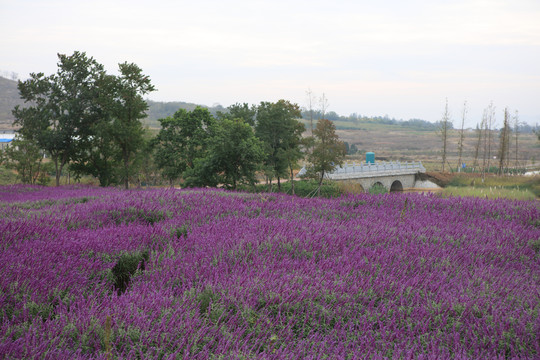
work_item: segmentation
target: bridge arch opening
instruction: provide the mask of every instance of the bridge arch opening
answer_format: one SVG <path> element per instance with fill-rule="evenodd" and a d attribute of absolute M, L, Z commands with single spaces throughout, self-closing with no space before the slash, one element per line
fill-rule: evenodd
<path fill-rule="evenodd" d="M 371 194 L 378 194 L 387 193 L 388 191 L 385 187 L 381 182 L 376 182 L 370 187 L 369 192 Z"/>
<path fill-rule="evenodd" d="M 401 192 L 403 191 L 403 187 L 402 183 L 398 180 L 395 180 L 392 184 L 390 190 L 390 192 Z"/>

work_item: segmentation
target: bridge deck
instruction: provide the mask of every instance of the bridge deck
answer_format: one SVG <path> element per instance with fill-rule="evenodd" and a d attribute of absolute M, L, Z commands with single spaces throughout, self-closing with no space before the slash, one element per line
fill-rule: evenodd
<path fill-rule="evenodd" d="M 407 162 L 403 163 L 399 162 L 379 162 L 374 164 L 368 163 L 348 163 L 336 168 L 333 172 L 326 175 L 328 179 L 336 180 L 340 180 L 388 176 L 411 175 L 421 172 L 423 174 L 426 170 L 421 162 Z M 301 176 L 307 171 L 303 168 L 298 175 Z"/>

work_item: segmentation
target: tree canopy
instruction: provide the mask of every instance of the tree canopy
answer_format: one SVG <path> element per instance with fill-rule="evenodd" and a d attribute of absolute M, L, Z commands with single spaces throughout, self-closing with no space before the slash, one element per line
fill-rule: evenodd
<path fill-rule="evenodd" d="M 142 96 L 155 90 L 154 86 L 152 85 L 149 77 L 144 75 L 139 67 L 135 64 L 126 62 L 119 65 L 120 76 L 116 77 L 115 88 L 116 91 L 112 93 L 113 97 L 107 109 L 111 112 L 113 121 L 112 132 L 113 137 L 120 150 L 120 154 L 122 165 L 121 177 L 124 183 L 126 190 L 129 186 L 130 169 L 136 154 L 143 143 L 143 129 L 141 121 L 146 115 L 146 110 L 149 108 Z"/>
<path fill-rule="evenodd" d="M 26 107 L 16 106 L 13 112 L 15 119 L 14 124 L 20 126 L 19 133 L 26 139 L 34 142 L 50 155 L 55 165 L 56 173 L 56 185 L 59 185 L 59 180 L 64 166 L 71 160 L 75 159 L 83 149 L 89 146 L 88 140 L 91 134 L 90 130 L 93 123 L 99 119 L 100 114 L 99 107 L 96 101 L 97 95 L 96 83 L 104 71 L 103 66 L 91 57 L 87 57 L 85 53 L 77 52 L 70 56 L 59 54 L 58 72 L 47 77 L 42 73 L 31 73 L 29 79 L 23 82 L 19 81 L 18 86 L 21 98 L 32 105 Z"/>
<path fill-rule="evenodd" d="M 237 118 L 235 119 L 225 119 L 220 122 L 215 136 L 211 139 L 210 150 L 208 154 L 208 159 L 214 172 L 218 174 L 218 181 L 223 184 L 232 189 L 236 189 L 237 185 L 241 183 L 254 186 L 256 180 L 255 175 L 264 156 L 261 142 L 256 138 L 250 125 L 245 123 L 243 119 Z"/>
<path fill-rule="evenodd" d="M 287 176 L 290 162 L 295 158 L 296 151 L 300 144 L 299 140 L 303 131 L 303 126 L 297 119 L 301 117 L 300 109 L 298 105 L 285 100 L 280 100 L 276 103 L 266 102 L 261 102 L 257 109 L 255 129 L 255 134 L 263 143 L 265 155 L 264 166 L 267 177 L 270 182 L 273 178 L 277 178 L 279 187 L 281 178 Z"/>
<path fill-rule="evenodd" d="M 311 173 L 317 175 L 319 182 L 318 194 L 320 194 L 320 187 L 326 174 L 332 171 L 343 163 L 346 153 L 346 149 L 344 143 L 339 140 L 338 136 L 335 132 L 335 125 L 330 121 L 326 119 L 320 119 L 317 123 L 314 133 L 314 140 L 311 152 L 308 156 L 308 160 L 311 165 L 308 170 Z"/>
<path fill-rule="evenodd" d="M 16 106 L 13 112 L 19 131 L 18 147 L 9 151 L 12 166 L 16 166 L 26 182 L 36 182 L 42 170 L 41 164 L 42 154 L 49 155 L 55 168 L 56 186 L 65 167 L 77 177 L 91 175 L 98 179 L 101 186 L 122 185 L 126 188 L 135 180 L 142 182 L 158 173 L 172 185 L 180 179 L 183 186 L 222 186 L 235 190 L 240 185 L 256 186 L 257 176 L 264 175 L 269 186 L 275 178 L 280 189 L 281 179 L 290 177 L 294 193 L 294 170 L 308 149 L 312 171 L 320 175 L 320 184 L 325 173 L 330 171 L 343 160 L 345 148 L 337 137 L 333 123 L 327 120 L 319 120 L 312 143 L 302 136 L 306 127 L 298 120 L 301 116 L 300 106 L 288 101 L 262 102 L 258 105 L 236 103 L 214 117 L 207 108 L 197 107 L 190 111 L 181 109 L 159 121 L 161 128 L 154 138 L 143 128 L 142 121 L 146 116 L 148 105 L 143 96 L 155 90 L 148 76 L 134 63 L 119 63 L 119 75 L 108 74 L 102 65 L 85 53 L 76 51 L 71 56 L 58 54 L 59 61 L 57 73 L 47 76 L 42 73 L 33 73 L 29 79 L 17 85 L 25 106 Z"/>
<path fill-rule="evenodd" d="M 58 187 L 62 171 L 67 164 L 71 164 L 73 170 L 79 174 L 90 174 L 99 178 L 100 184 L 106 186 L 121 180 L 128 187 L 130 171 L 136 153 L 141 148 L 143 129 L 141 121 L 146 115 L 147 105 L 141 96 L 155 90 L 148 76 L 142 75 L 142 70 L 135 64 L 125 63 L 119 64 L 120 76 L 107 75 L 103 66 L 83 52 L 76 51 L 71 56 L 58 54 L 59 61 L 57 73 L 46 77 L 43 73 L 32 73 L 30 79 L 18 83 L 19 94 L 29 106 L 23 107 L 17 105 L 13 111 L 15 118 L 14 124 L 20 126 L 19 133 L 27 140 L 33 142 L 50 156 L 55 166 L 56 183 Z"/>
<path fill-rule="evenodd" d="M 252 127 L 240 118 L 232 119 L 224 118 L 216 123 L 215 130 L 208 142 L 208 150 L 203 158 L 196 159 L 194 168 L 186 171 L 186 186 L 216 186 L 220 183 L 227 188 L 236 189 L 239 184 L 246 184 L 254 186 L 256 181 L 256 174 L 264 157 L 262 144 L 259 139 L 255 137 Z"/>
<path fill-rule="evenodd" d="M 189 169 L 193 169 L 196 159 L 204 157 L 208 141 L 211 135 L 215 125 L 215 120 L 207 109 L 199 107 L 192 111 L 180 109 L 171 117 L 160 119 L 161 129 L 156 137 L 154 141 L 156 160 L 158 167 L 171 184 L 180 177 Z"/>

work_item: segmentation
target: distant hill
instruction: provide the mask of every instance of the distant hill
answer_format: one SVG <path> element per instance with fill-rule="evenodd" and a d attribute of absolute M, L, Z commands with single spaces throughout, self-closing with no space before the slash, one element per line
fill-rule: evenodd
<path fill-rule="evenodd" d="M 16 105 L 20 105 L 24 104 L 24 101 L 20 99 L 17 87 L 17 81 L 11 80 L 0 76 L 0 128 L 4 129 L 11 128 L 14 118 L 11 112 Z"/>
<path fill-rule="evenodd" d="M 387 117 L 367 117 L 355 114 L 348 116 L 342 116 L 332 111 L 325 113 L 325 118 L 333 121 L 337 129 L 342 130 L 369 130 L 375 128 L 382 128 L 395 130 L 406 129 L 422 131 L 437 131 L 438 124 L 419 119 L 401 120 L 391 119 Z M 220 105 L 211 107 L 204 105 L 200 105 L 180 101 L 176 102 L 159 102 L 146 99 L 149 106 L 147 119 L 142 120 L 144 124 L 151 128 L 160 128 L 158 120 L 173 115 L 178 109 L 182 108 L 190 111 L 199 106 L 207 108 L 214 116 L 218 111 L 225 112 L 227 109 Z M 17 87 L 17 81 L 11 80 L 0 76 L 0 129 L 11 129 L 14 118 L 11 112 L 16 105 L 23 105 L 24 101 L 20 99 Z M 519 129 L 520 133 L 532 133 L 535 127 L 522 123 Z M 303 121 L 309 128 L 309 114 L 306 111 L 302 112 Z M 314 122 L 322 115 L 316 110 L 313 115 Z"/>
<path fill-rule="evenodd" d="M 325 114 L 325 117 L 334 122 L 337 128 L 341 130 L 366 130 L 375 127 L 382 127 L 396 129 L 405 128 L 428 131 L 435 131 L 439 125 L 422 120 L 412 119 L 407 121 L 392 119 L 385 117 L 365 117 L 357 115 L 351 116 L 341 116 L 332 111 Z M 179 101 L 177 102 L 159 102 L 146 99 L 149 106 L 147 119 L 142 120 L 144 124 L 151 128 L 160 128 L 158 120 L 173 115 L 178 109 L 182 108 L 190 111 L 199 106 L 207 108 L 214 116 L 219 111 L 226 111 L 226 109 L 220 105 L 212 107 Z M 11 112 L 15 106 L 25 104 L 20 98 L 17 87 L 17 82 L 0 76 L 0 128 L 5 129 L 11 129 L 14 118 Z M 307 128 L 309 125 L 307 112 L 302 112 L 303 119 Z M 318 119 L 322 115 L 318 112 L 314 112 L 314 119 Z"/>
<path fill-rule="evenodd" d="M 149 106 L 148 117 L 144 120 L 145 124 L 152 128 L 159 128 L 160 126 L 158 119 L 162 119 L 171 116 L 178 110 L 181 108 L 190 111 L 194 110 L 198 106 L 206 108 L 215 116 L 218 111 L 224 112 L 227 110 L 220 105 L 212 107 L 210 107 L 203 105 L 198 105 L 193 103 L 179 102 L 158 102 L 147 99 L 147 102 Z"/>
<path fill-rule="evenodd" d="M 17 81 L 11 80 L 0 76 L 0 129 L 11 129 L 13 121 L 15 120 L 12 114 L 13 108 L 17 105 L 23 105 L 24 101 L 20 99 L 17 87 Z M 198 105 L 196 104 L 183 102 L 158 102 L 146 99 L 149 106 L 148 116 L 143 122 L 150 127 L 159 128 L 159 122 L 156 120 L 173 115 L 178 109 L 183 108 L 187 110 L 194 110 Z M 210 107 L 202 105 L 199 105 L 200 106 L 208 108 L 214 116 L 218 111 L 225 111 L 226 109 L 221 106 Z"/>

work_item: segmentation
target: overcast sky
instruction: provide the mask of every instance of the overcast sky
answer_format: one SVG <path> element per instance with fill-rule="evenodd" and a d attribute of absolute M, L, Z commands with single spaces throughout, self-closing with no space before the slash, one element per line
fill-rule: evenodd
<path fill-rule="evenodd" d="M 0 0 L 0 71 L 16 72 L 22 80 L 32 72 L 55 73 L 58 53 L 71 54 L 76 50 L 85 52 L 104 65 L 108 72 L 117 73 L 117 63 L 126 61 L 138 64 L 159 90 L 148 96 L 155 101 L 184 101 L 207 105 L 219 104 L 226 106 L 238 102 L 256 103 L 284 98 L 305 107 L 308 88 L 317 96 L 326 95 L 330 110 L 342 115 L 354 113 L 370 116 L 387 116 L 399 119 L 419 118 L 430 121 L 440 120 L 447 97 L 455 126 L 459 125 L 464 100 L 468 102 L 467 124 L 472 127 L 481 120 L 482 112 L 492 100 L 497 110 L 497 120 L 501 124 L 504 106 L 519 111 L 520 119 L 531 124 L 540 123 L 540 0 L 388 0 L 368 1 L 271 0 L 194 1 L 138 0 L 121 1 L 109 0 L 80 1 L 76 0 Z"/>

